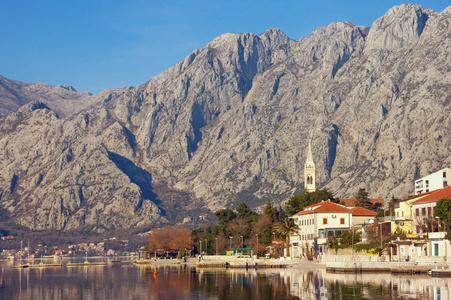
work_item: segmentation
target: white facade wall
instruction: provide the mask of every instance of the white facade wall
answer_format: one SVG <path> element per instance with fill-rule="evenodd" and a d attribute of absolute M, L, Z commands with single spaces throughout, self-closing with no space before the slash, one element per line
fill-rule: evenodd
<path fill-rule="evenodd" d="M 302 255 L 301 250 L 302 246 L 308 245 L 310 248 L 314 245 L 316 239 L 317 245 L 325 245 L 328 236 L 333 235 L 331 230 L 342 230 L 344 231 L 349 230 L 352 224 L 352 217 L 350 212 L 340 212 L 336 213 L 332 212 L 315 212 L 306 214 L 296 215 L 290 217 L 295 220 L 295 224 L 300 228 L 298 235 L 290 235 L 290 241 L 293 250 L 290 254 L 294 257 L 298 257 Z"/>
<path fill-rule="evenodd" d="M 427 192 L 432 191 L 443 188 L 448 186 L 451 181 L 451 168 L 445 168 L 441 170 L 419 179 L 415 181 L 415 187 L 414 185 L 415 194 L 418 194 Z"/>
<path fill-rule="evenodd" d="M 434 219 L 434 215 L 436 207 L 436 205 L 438 200 L 434 201 L 426 202 L 415 203 L 412 205 L 413 225 L 413 233 L 416 234 L 426 234 L 421 228 L 422 223 L 423 223 L 425 218 L 430 219 Z"/>

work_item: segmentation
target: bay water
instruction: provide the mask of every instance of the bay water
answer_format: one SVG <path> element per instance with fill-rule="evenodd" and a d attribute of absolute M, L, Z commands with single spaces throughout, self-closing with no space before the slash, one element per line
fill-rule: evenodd
<path fill-rule="evenodd" d="M 127 265 L 115 265 L 108 261 L 106 266 L 68 267 L 64 259 L 61 267 L 12 269 L 12 262 L 0 261 L 0 299 L 155 299 L 328 299 L 451 299 L 451 278 L 436 278 L 426 275 L 396 276 L 385 273 L 365 274 L 350 274 L 328 273 L 322 268 L 317 269 L 313 264 L 283 269 L 197 269 L 192 265 L 177 265 L 171 264 L 155 266 L 126 264 Z"/>

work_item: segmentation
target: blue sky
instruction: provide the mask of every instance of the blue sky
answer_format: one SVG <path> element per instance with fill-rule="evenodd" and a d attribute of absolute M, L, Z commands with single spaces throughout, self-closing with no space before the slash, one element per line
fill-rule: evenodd
<path fill-rule="evenodd" d="M 271 27 L 277 27 L 291 38 L 297 40 L 309 34 L 319 26 L 326 26 L 332 22 L 347 21 L 359 25 L 369 26 L 393 6 L 406 2 L 392 1 L 319 0 L 315 1 L 293 0 L 223 0 L 159 1 L 130 0 L 126 1 L 108 0 L 80 0 L 76 1 L 46 0 L 37 1 L 23 0 L 0 0 L 0 28 L 2 35 L 0 51 L 0 75 L 24 82 L 42 82 L 54 85 L 70 85 L 79 91 L 88 91 L 96 93 L 108 88 L 116 88 L 126 85 L 138 86 L 180 61 L 195 49 L 204 47 L 209 41 L 226 32 L 242 33 L 247 32 L 259 34 Z M 444 0 L 416 1 L 423 7 L 428 7 L 440 12 L 449 5 Z"/>

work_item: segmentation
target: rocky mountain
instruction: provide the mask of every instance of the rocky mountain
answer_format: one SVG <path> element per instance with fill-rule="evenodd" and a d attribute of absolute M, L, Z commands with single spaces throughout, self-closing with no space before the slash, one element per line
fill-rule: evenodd
<path fill-rule="evenodd" d="M 61 87 L 52 87 L 51 100 L 36 97 L 37 101 L 27 102 L 34 96 L 7 98 L 21 108 L 0 119 L 0 203 L 14 221 L 31 229 L 69 229 L 88 227 L 96 231 L 169 222 L 195 224 L 207 218 L 210 213 L 224 206 L 232 207 L 244 201 L 253 208 L 263 204 L 270 198 L 281 203 L 303 188 L 303 168 L 309 138 L 317 170 L 317 184 L 329 189 L 338 197 L 354 196 L 360 187 L 366 187 L 371 197 L 402 197 L 412 193 L 414 179 L 451 165 L 450 142 L 451 68 L 451 6 L 440 13 L 410 3 L 392 8 L 368 28 L 341 21 L 318 29 L 296 42 L 274 27 L 259 35 L 249 33 L 221 35 L 174 66 L 139 87 L 108 91 L 95 95 L 82 95 L 73 91 L 70 100 L 61 98 Z M 10 88 L 10 95 L 20 95 L 21 89 Z M 67 110 L 66 102 L 78 108 Z"/>
<path fill-rule="evenodd" d="M 63 117 L 75 114 L 92 106 L 105 103 L 114 100 L 132 87 L 128 86 L 115 90 L 109 89 L 95 95 L 93 95 L 88 92 L 77 92 L 72 86 L 53 86 L 42 83 L 36 83 L 30 84 L 8 79 L 0 75 L 0 117 L 8 113 L 16 110 L 20 107 L 31 101 L 38 101 L 49 105 L 58 115 Z"/>

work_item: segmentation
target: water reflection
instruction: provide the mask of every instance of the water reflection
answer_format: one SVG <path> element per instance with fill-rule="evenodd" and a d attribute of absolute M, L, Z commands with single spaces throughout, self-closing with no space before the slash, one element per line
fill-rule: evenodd
<path fill-rule="evenodd" d="M 253 270 L 197 270 L 193 268 L 163 268 L 157 269 L 158 275 L 155 276 L 152 269 L 145 271 L 149 285 L 149 291 L 152 298 L 159 299 L 298 299 L 290 294 L 289 276 L 282 276 L 280 271 L 269 272 Z"/>
<path fill-rule="evenodd" d="M 326 273 L 323 269 L 317 273 L 321 275 L 322 284 L 327 289 L 325 293 L 330 296 L 324 299 L 331 299 L 330 295 L 340 295 L 346 298 L 363 299 L 391 298 L 437 299 L 450 299 L 451 278 L 437 278 L 426 275 L 404 275 L 400 276 L 383 273 L 374 273 L 348 274 Z"/>
<path fill-rule="evenodd" d="M 350 274 L 328 273 L 324 269 L 316 270 L 312 265 L 295 269 L 243 270 L 200 270 L 193 267 L 181 266 L 150 267 L 146 266 L 127 266 L 113 267 L 109 264 L 105 267 L 66 267 L 64 263 L 62 267 L 42 269 L 14 269 L 5 262 L 0 262 L 0 299 L 385 299 L 405 299 L 409 298 L 434 299 L 449 299 L 451 295 L 450 287 L 451 279 L 445 278 L 433 278 L 426 275 L 394 276 L 386 273 L 370 274 Z"/>

